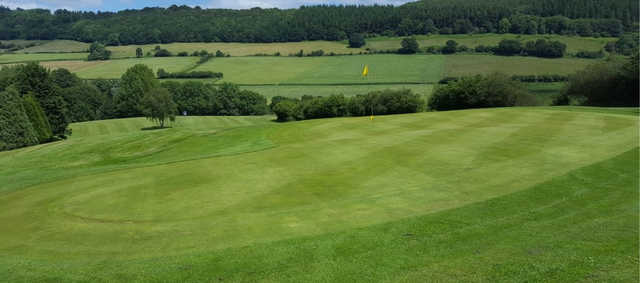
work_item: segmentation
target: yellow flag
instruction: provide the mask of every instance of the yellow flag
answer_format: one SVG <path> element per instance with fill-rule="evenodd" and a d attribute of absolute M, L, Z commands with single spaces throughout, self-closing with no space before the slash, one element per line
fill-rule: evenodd
<path fill-rule="evenodd" d="M 363 70 L 362 75 L 363 77 L 367 77 L 369 72 L 369 68 L 368 65 L 365 65 Z"/>

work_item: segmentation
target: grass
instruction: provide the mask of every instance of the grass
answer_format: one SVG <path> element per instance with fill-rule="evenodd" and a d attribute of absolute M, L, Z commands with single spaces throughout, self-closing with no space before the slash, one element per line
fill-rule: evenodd
<path fill-rule="evenodd" d="M 46 53 L 28 54 L 20 53 L 4 54 L 0 53 L 0 64 L 21 63 L 35 61 L 51 61 L 74 60 L 86 60 L 88 56 L 88 53 Z"/>
<path fill-rule="evenodd" d="M 436 82 L 440 79 L 444 56 L 413 56 L 391 55 L 374 55 L 370 56 L 351 56 L 291 58 L 263 57 L 223 58 L 213 60 L 195 69 L 224 72 L 224 81 L 242 84 L 271 84 L 286 83 L 309 84 L 341 84 L 376 83 L 407 83 L 416 82 L 421 83 Z M 365 80 L 360 76 L 365 63 L 370 67 L 370 76 Z"/>
<path fill-rule="evenodd" d="M 466 45 L 467 47 L 474 48 L 479 45 L 490 46 L 496 46 L 503 39 L 518 39 L 524 42 L 529 41 L 533 41 L 540 39 L 556 40 L 566 44 L 568 53 L 574 54 L 581 50 L 596 51 L 603 49 L 606 43 L 617 40 L 617 38 L 600 38 L 572 36 L 554 35 L 527 35 L 505 34 L 473 34 L 469 35 L 424 35 L 416 37 L 421 47 L 435 46 L 444 46 L 448 40 L 454 40 L 461 45 Z M 367 45 L 364 47 L 379 50 L 399 49 L 402 38 L 392 37 L 380 37 L 378 38 L 367 39 Z"/>
<path fill-rule="evenodd" d="M 78 53 L 86 52 L 89 48 L 90 44 L 76 41 L 68 40 L 54 40 L 50 41 L 47 41 L 39 45 L 33 47 L 27 48 L 18 51 L 16 52 L 23 53 L 61 53 L 80 52 Z"/>
<path fill-rule="evenodd" d="M 268 282 L 347 281 L 478 281 L 635 281 L 638 277 L 638 115 L 618 115 L 618 109 L 566 108 L 491 109 L 385 116 L 369 121 L 368 117 L 302 121 L 283 124 L 269 122 L 274 117 L 180 117 L 170 130 L 140 131 L 151 124 L 141 118 L 73 124 L 74 135 L 67 141 L 0 153 L 0 163 L 12 165 L 0 168 L 0 278 L 9 281 L 264 281 Z"/>
<path fill-rule="evenodd" d="M 347 44 L 342 42 L 320 41 L 307 41 L 305 42 L 271 43 L 180 43 L 139 45 L 119 46 L 111 47 L 107 48 L 112 51 L 114 58 L 134 57 L 136 48 L 142 48 L 144 53 L 151 51 L 157 46 L 176 54 L 180 52 L 187 52 L 190 54 L 196 51 L 206 50 L 210 53 L 214 53 L 219 50 L 232 56 L 252 56 L 258 54 L 265 54 L 272 55 L 279 51 L 283 57 L 298 52 L 301 50 L 308 54 L 312 51 L 319 50 L 323 50 L 327 54 L 331 52 L 339 54 L 359 53 L 365 49 L 354 49 L 348 48 Z"/>
<path fill-rule="evenodd" d="M 137 64 L 144 64 L 151 68 L 155 73 L 158 69 L 163 68 L 169 72 L 178 72 L 194 66 L 198 59 L 193 57 L 167 57 L 165 58 L 149 58 L 113 60 L 96 62 L 77 62 L 73 61 L 50 63 L 48 62 L 44 64 L 54 68 L 58 67 L 61 68 L 76 69 L 78 76 L 82 78 L 95 79 L 101 78 L 106 79 L 112 79 L 119 78 L 125 73 L 127 69 Z"/>
<path fill-rule="evenodd" d="M 553 74 L 567 75 L 583 69 L 589 65 L 598 62 L 598 60 L 588 59 L 567 58 L 549 59 L 541 58 L 513 56 L 515 57 L 501 56 L 475 55 L 456 55 L 452 56 L 446 56 L 444 70 L 445 76 L 452 76 L 456 77 L 468 75 L 483 74 L 494 72 L 500 72 L 512 75 L 530 75 Z"/>

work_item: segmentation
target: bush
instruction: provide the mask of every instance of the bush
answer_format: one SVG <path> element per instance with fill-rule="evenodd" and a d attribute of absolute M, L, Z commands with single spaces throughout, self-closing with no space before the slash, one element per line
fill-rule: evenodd
<path fill-rule="evenodd" d="M 160 49 L 155 51 L 154 57 L 171 57 L 172 55 L 173 54 L 169 51 L 165 49 Z"/>
<path fill-rule="evenodd" d="M 404 38 L 401 43 L 402 48 L 401 48 L 397 51 L 401 54 L 414 54 L 418 52 L 419 50 L 419 45 L 417 41 L 414 37 L 410 37 L 408 38 Z"/>
<path fill-rule="evenodd" d="M 519 55 L 522 51 L 522 45 L 520 41 L 516 40 L 505 39 L 505 40 L 500 41 L 499 45 L 494 49 L 494 52 L 499 55 L 508 56 Z"/>
<path fill-rule="evenodd" d="M 443 47 L 441 51 L 443 55 L 444 54 L 452 54 L 456 53 L 458 44 L 456 41 L 452 40 L 448 40 L 446 43 L 445 47 Z"/>
<path fill-rule="evenodd" d="M 180 57 L 185 57 L 189 56 L 189 53 L 185 51 L 181 52 L 179 52 L 178 55 Z"/>
<path fill-rule="evenodd" d="M 97 42 L 93 42 L 90 46 L 89 50 L 88 61 L 103 60 L 109 60 L 111 55 L 111 51 L 107 50 L 105 46 L 104 45 Z"/>
<path fill-rule="evenodd" d="M 349 116 L 367 116 L 372 114 L 379 115 L 407 113 L 414 113 L 422 110 L 425 101 L 418 95 L 413 93 L 409 90 L 382 90 L 384 91 L 373 92 L 366 95 L 360 95 L 348 98 L 341 95 L 333 95 L 326 97 L 322 97 L 304 96 L 299 100 L 280 97 L 272 105 L 273 112 L 278 116 L 278 121 L 285 121 Z"/>
<path fill-rule="evenodd" d="M 596 106 L 616 107 L 620 106 L 635 107 L 639 106 L 639 90 L 638 57 L 637 53 L 627 62 L 616 60 L 599 63 L 589 66 L 585 70 L 577 72 L 576 74 L 571 76 L 565 94 L 574 100 L 581 101 L 583 105 Z"/>
<path fill-rule="evenodd" d="M 23 104 L 17 91 L 11 88 L 10 89 L 0 92 L 0 151 L 4 151 L 37 144 L 38 142 L 38 138 L 28 117 L 24 109 Z"/>
<path fill-rule="evenodd" d="M 597 51 L 584 51 L 584 50 L 577 53 L 576 52 L 576 57 L 581 58 L 596 59 L 605 57 L 605 54 L 603 50 Z"/>
<path fill-rule="evenodd" d="M 349 38 L 349 47 L 352 48 L 359 48 L 365 45 L 366 43 L 365 39 L 363 35 L 359 33 L 353 33 Z"/>
<path fill-rule="evenodd" d="M 509 77 L 503 74 L 496 73 L 486 76 L 465 77 L 456 82 L 451 82 L 443 86 L 438 87 L 430 98 L 428 105 L 429 109 L 441 111 L 445 110 L 496 107 L 505 107 L 519 105 L 521 101 L 527 101 L 529 96 L 519 82 L 513 80 Z"/>
<path fill-rule="evenodd" d="M 157 78 L 160 79 L 174 78 L 175 79 L 188 79 L 186 78 L 197 79 L 209 78 L 222 79 L 223 77 L 223 73 L 220 73 L 208 71 L 198 71 L 186 72 L 170 73 L 161 68 L 157 72 Z"/>
<path fill-rule="evenodd" d="M 324 51 L 322 50 L 315 50 L 317 51 L 312 51 L 308 56 L 312 57 L 316 57 L 323 56 L 324 55 Z"/>

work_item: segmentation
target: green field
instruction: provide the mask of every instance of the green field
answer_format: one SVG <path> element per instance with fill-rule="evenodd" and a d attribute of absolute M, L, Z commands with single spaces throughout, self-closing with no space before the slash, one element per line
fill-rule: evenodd
<path fill-rule="evenodd" d="M 452 281 L 632 281 L 638 277 L 638 118 L 636 109 L 617 109 L 566 108 L 513 108 L 381 116 L 372 121 L 365 117 L 313 120 L 282 124 L 271 122 L 272 117 L 180 117 L 170 130 L 143 131 L 152 124 L 140 118 L 74 124 L 70 140 L 0 153 L 0 173 L 0 277 L 7 281 L 215 281 L 317 282 L 324 281 Z"/>
<path fill-rule="evenodd" d="M 62 62 L 53 62 L 53 66 L 50 61 L 42 64 L 54 68 L 67 68 L 67 65 L 71 66 L 69 70 L 80 67 L 82 69 L 76 72 L 80 78 L 96 79 L 100 78 L 107 79 L 112 79 L 119 78 L 130 68 L 137 64 L 145 64 L 155 72 L 162 67 L 169 72 L 178 72 L 194 66 L 199 59 L 192 57 L 166 57 L 164 58 L 146 58 L 124 59 L 104 61 L 94 62 L 96 61 L 76 62 L 72 61 Z"/>
<path fill-rule="evenodd" d="M 533 41 L 540 39 L 556 40 L 567 44 L 567 52 L 572 54 L 582 50 L 595 51 L 601 50 L 609 42 L 616 41 L 618 38 L 600 38 L 556 35 L 528 35 L 506 34 L 471 34 L 469 35 L 422 35 L 416 37 L 421 47 L 436 46 L 444 46 L 448 40 L 454 40 L 461 45 L 466 45 L 467 47 L 474 48 L 479 45 L 490 46 L 496 46 L 503 39 L 517 39 L 523 41 Z M 365 47 L 377 50 L 383 50 L 396 49 L 400 48 L 402 38 L 392 37 L 369 38 Z"/>
<path fill-rule="evenodd" d="M 554 74 L 567 75 L 583 69 L 587 66 L 598 62 L 598 60 L 589 59 L 567 58 L 550 59 L 518 56 L 509 57 L 505 56 L 469 55 L 456 55 L 454 56 L 446 56 L 444 68 L 445 76 L 451 76 L 456 77 L 469 75 L 484 74 L 495 72 L 500 72 L 512 75 L 533 75 Z"/>
<path fill-rule="evenodd" d="M 23 49 L 17 52 L 24 53 L 58 53 L 81 52 L 88 52 L 90 44 L 76 41 L 66 40 L 53 40 L 40 43 L 36 46 Z"/>
<path fill-rule="evenodd" d="M 34 61 L 50 61 L 73 60 L 86 60 L 89 53 L 44 53 L 30 54 L 18 53 L 8 54 L 0 53 L 0 64 L 17 63 L 29 62 Z"/>
<path fill-rule="evenodd" d="M 380 83 L 436 82 L 440 79 L 445 56 L 421 56 L 385 55 L 368 55 L 366 56 L 350 56 L 291 58 L 261 57 L 225 58 L 215 59 L 195 69 L 223 72 L 225 81 L 243 84 L 266 84 L 289 83 L 312 84 Z M 364 65 L 370 65 L 370 76 L 365 80 L 361 75 Z"/>

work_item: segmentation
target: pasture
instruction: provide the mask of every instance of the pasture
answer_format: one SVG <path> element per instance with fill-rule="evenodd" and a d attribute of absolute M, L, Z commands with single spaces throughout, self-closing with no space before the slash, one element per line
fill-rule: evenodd
<path fill-rule="evenodd" d="M 347 96 L 366 94 L 373 91 L 377 91 L 389 89 L 395 90 L 402 89 L 409 89 L 416 93 L 428 98 L 431 94 L 434 88 L 434 84 L 387 84 L 383 85 L 315 85 L 293 86 L 288 85 L 266 86 L 241 86 L 241 88 L 253 91 L 261 94 L 268 98 L 276 96 L 281 96 L 293 98 L 298 98 L 305 95 L 316 96 L 327 96 L 335 94 L 341 94 Z"/>
<path fill-rule="evenodd" d="M 550 59 L 530 57 L 512 56 L 462 55 L 457 55 L 453 56 L 446 56 L 444 68 L 444 75 L 456 77 L 480 74 L 486 74 L 494 72 L 501 72 L 510 75 L 538 75 L 551 74 L 568 75 L 584 69 L 588 65 L 598 62 L 598 60 L 589 59 L 565 58 Z"/>
<path fill-rule="evenodd" d="M 583 50 L 590 51 L 597 51 L 602 50 L 607 43 L 616 41 L 618 38 L 600 38 L 558 35 L 537 35 L 503 34 L 470 34 L 468 35 L 421 35 L 416 37 L 421 47 L 436 46 L 444 46 L 448 40 L 454 40 L 461 45 L 465 45 L 470 48 L 474 48 L 479 45 L 490 46 L 496 46 L 502 39 L 516 39 L 524 42 L 529 41 L 534 41 L 538 39 L 543 39 L 559 41 L 567 45 L 567 52 L 573 54 Z M 402 38 L 394 37 L 378 37 L 368 39 L 365 48 L 369 48 L 377 50 L 399 49 Z"/>
<path fill-rule="evenodd" d="M 272 117 L 179 117 L 173 128 L 153 131 L 142 130 L 152 124 L 140 118 L 72 124 L 74 134 L 70 140 L 0 153 L 0 170 L 0 263 L 0 277 L 8 281 L 130 281 L 143 280 L 184 281 L 263 281 L 276 282 L 397 280 L 410 282 L 428 278 L 438 281 L 552 280 L 579 281 L 588 278 L 629 282 L 638 277 L 638 111 L 568 107 L 491 109 L 382 116 L 370 121 L 367 117 L 314 120 L 282 124 L 271 122 Z"/>
<path fill-rule="evenodd" d="M 32 54 L 18 53 L 14 53 L 10 54 L 0 53 L 0 64 L 6 64 L 21 63 L 35 61 L 39 61 L 43 62 L 48 61 L 53 61 L 86 60 L 89 53 L 38 53 Z"/>

